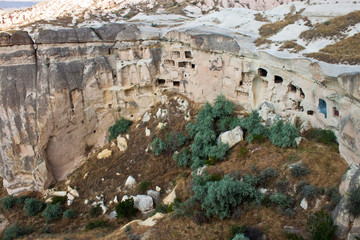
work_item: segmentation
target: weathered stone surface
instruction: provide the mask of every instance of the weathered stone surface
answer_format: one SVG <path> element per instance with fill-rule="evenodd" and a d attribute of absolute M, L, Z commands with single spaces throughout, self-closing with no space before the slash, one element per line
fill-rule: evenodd
<path fill-rule="evenodd" d="M 131 176 L 129 176 L 126 181 L 125 183 L 125 187 L 131 189 L 129 188 L 133 188 L 136 184 L 136 180 Z"/>
<path fill-rule="evenodd" d="M 0 35 L 0 46 L 8 46 L 10 45 L 10 41 L 11 35 L 7 33 L 1 32 Z"/>
<path fill-rule="evenodd" d="M 121 152 L 125 151 L 128 147 L 126 138 L 119 136 L 117 138 L 117 145 L 119 149 Z"/>
<path fill-rule="evenodd" d="M 308 202 L 307 202 L 306 198 L 303 198 L 300 204 L 300 207 L 305 210 L 307 210 L 308 206 Z"/>
<path fill-rule="evenodd" d="M 169 205 L 173 203 L 175 201 L 176 195 L 176 186 L 163 200 L 163 204 Z"/>
<path fill-rule="evenodd" d="M 143 212 L 148 211 L 152 209 L 153 209 L 153 201 L 152 197 L 145 195 L 138 195 L 134 197 L 133 196 L 134 202 L 134 206 L 136 209 L 137 207 L 139 211 Z"/>
<path fill-rule="evenodd" d="M 23 31 L 17 31 L 12 34 L 10 40 L 10 45 L 24 45 L 33 44 L 33 40 L 32 39 L 28 33 L 29 32 Z"/>
<path fill-rule="evenodd" d="M 159 192 L 157 191 L 152 190 L 148 190 L 147 193 L 147 195 L 153 198 L 153 201 L 155 205 L 157 205 L 161 203 L 161 197 Z"/>
<path fill-rule="evenodd" d="M 40 32 L 38 38 L 36 39 L 36 43 L 41 44 L 67 43 L 76 43 L 97 42 L 102 40 L 95 34 L 95 33 L 92 29 L 88 28 L 78 28 L 74 29 L 52 30 L 44 30 Z"/>
<path fill-rule="evenodd" d="M 104 150 L 97 154 L 97 158 L 100 159 L 104 159 L 110 157 L 112 155 L 112 151 L 108 149 L 104 149 Z"/>
<path fill-rule="evenodd" d="M 222 133 L 220 135 L 218 138 L 218 142 L 219 142 L 230 145 L 229 146 L 229 148 L 231 148 L 243 140 L 243 132 L 242 130 L 239 126 L 233 129 L 233 130 Z"/>

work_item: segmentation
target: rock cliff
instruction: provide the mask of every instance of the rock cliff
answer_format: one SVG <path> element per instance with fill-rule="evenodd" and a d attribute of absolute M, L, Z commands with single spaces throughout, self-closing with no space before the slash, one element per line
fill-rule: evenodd
<path fill-rule="evenodd" d="M 25 32 L 16 32 L 11 35 L 5 34 L 0 35 L 0 71 L 1 97 L 0 102 L 1 170 L 0 174 L 9 193 L 14 194 L 29 190 L 41 190 L 56 179 L 61 180 L 85 158 L 84 154 L 86 145 L 102 146 L 107 143 L 107 128 L 121 117 L 136 120 L 150 107 L 161 99 L 162 93 L 172 91 L 179 93 L 198 103 L 210 101 L 221 93 L 248 111 L 261 108 L 264 120 L 270 117 L 269 111 L 262 109 L 265 105 L 275 114 L 304 128 L 310 125 L 334 130 L 338 137 L 340 152 L 348 163 L 360 164 L 360 74 L 330 70 L 330 66 L 304 59 L 282 59 L 263 52 L 248 55 L 241 46 L 244 42 L 233 36 L 195 29 L 189 30 L 173 30 L 161 35 L 158 29 L 144 24 L 127 23 L 106 25 L 100 28 L 84 28 L 54 31 L 45 29 L 34 40 Z"/>

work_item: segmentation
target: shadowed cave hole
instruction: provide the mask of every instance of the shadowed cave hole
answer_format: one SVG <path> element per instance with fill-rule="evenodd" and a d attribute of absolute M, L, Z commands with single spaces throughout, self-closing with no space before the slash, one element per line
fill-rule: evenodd
<path fill-rule="evenodd" d="M 283 78 L 277 75 L 275 75 L 274 78 L 274 82 L 277 84 L 281 84 L 283 82 Z"/>
<path fill-rule="evenodd" d="M 268 71 L 262 68 L 259 68 L 258 71 L 259 76 L 264 77 L 266 77 L 268 72 L 266 72 Z"/>

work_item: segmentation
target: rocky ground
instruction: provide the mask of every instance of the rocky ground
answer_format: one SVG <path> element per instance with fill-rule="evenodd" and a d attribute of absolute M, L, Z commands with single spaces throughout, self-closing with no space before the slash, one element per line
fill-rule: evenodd
<path fill-rule="evenodd" d="M 28 239 L 129 239 L 129 226 L 126 231 L 124 225 L 131 220 L 113 218 L 112 212 L 116 204 L 126 195 L 138 195 L 141 183 L 149 182 L 147 189 L 157 190 L 163 200 L 168 201 L 167 197 L 175 189 L 172 199 L 176 196 L 178 200 L 184 202 L 192 195 L 191 186 L 192 182 L 191 171 L 183 168 L 178 168 L 176 163 L 172 158 L 172 153 L 168 152 L 157 157 L 149 150 L 149 146 L 155 137 L 164 137 L 172 131 L 185 132 L 186 119 L 194 119 L 197 112 L 197 106 L 182 97 L 170 95 L 161 102 L 155 106 L 138 121 L 133 123 L 128 133 L 123 135 L 127 139 L 127 149 L 121 152 L 115 141 L 101 149 L 88 149 L 89 153 L 86 161 L 63 181 L 55 184 L 51 189 L 44 191 L 43 195 L 39 193 L 28 193 L 24 195 L 38 198 L 44 201 L 51 195 L 67 190 L 76 197 L 71 202 L 71 208 L 76 209 L 80 216 L 72 220 L 66 219 L 58 220 L 47 223 L 41 215 L 33 217 L 24 217 L 22 206 L 17 206 L 9 210 L 3 210 L 3 214 L 10 223 L 18 222 L 22 225 L 30 225 L 34 228 L 35 232 L 27 236 Z M 131 234 L 136 234 L 143 239 L 227 239 L 231 225 L 245 225 L 260 228 L 269 239 L 284 239 L 284 230 L 289 228 L 307 237 L 306 222 L 309 215 L 315 211 L 322 209 L 327 211 L 333 208 L 329 199 L 322 193 L 305 203 L 301 197 L 297 196 L 296 187 L 300 181 L 304 181 L 323 191 L 331 187 L 337 188 L 343 175 L 347 169 L 347 165 L 338 153 L 337 146 L 333 144 L 328 145 L 317 142 L 308 135 L 304 134 L 305 138 L 296 149 L 290 148 L 285 149 L 273 146 L 269 141 L 247 144 L 244 140 L 235 145 L 227 159 L 212 166 L 208 166 L 206 170 L 210 174 L 222 176 L 227 175 L 237 176 L 245 174 L 258 175 L 267 168 L 271 167 L 277 171 L 278 175 L 265 184 L 262 191 L 270 193 L 279 191 L 277 181 L 287 179 L 287 193 L 293 196 L 296 201 L 295 214 L 291 215 L 282 214 L 276 206 L 259 206 L 255 204 L 245 204 L 242 208 L 240 219 L 229 219 L 221 220 L 216 216 L 201 224 L 193 217 L 175 217 L 173 212 L 163 216 L 157 215 L 160 219 L 155 226 L 143 226 L 141 222 L 149 216 L 148 212 L 138 213 L 131 223 Z M 303 177 L 297 178 L 292 175 L 290 167 L 301 162 L 310 173 Z M 103 220 L 109 223 L 108 227 L 85 232 L 85 227 L 90 221 Z M 95 217 L 91 216 L 90 211 L 97 202 L 104 206 L 104 213 Z M 41 234 L 39 230 L 48 224 L 52 229 L 50 234 Z M 127 183 L 129 175 L 133 177 L 137 183 L 131 184 Z M 68 207 L 66 203 L 62 207 L 65 211 Z M 6 195 L 6 191 L 2 190 L 2 196 Z M 74 198 L 67 195 L 69 200 Z M 78 192 L 74 194 L 72 189 Z"/>

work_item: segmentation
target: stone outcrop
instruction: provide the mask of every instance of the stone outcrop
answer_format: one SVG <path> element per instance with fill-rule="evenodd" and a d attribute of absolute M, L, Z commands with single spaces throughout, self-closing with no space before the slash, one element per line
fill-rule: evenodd
<path fill-rule="evenodd" d="M 176 92 L 197 103 L 212 101 L 218 94 L 222 94 L 247 111 L 259 108 L 265 102 L 272 107 L 273 113 L 286 120 L 295 117 L 301 122 L 307 122 L 314 127 L 328 128 L 336 132 L 340 146 L 340 152 L 348 163 L 360 164 L 360 98 L 360 74 L 329 74 L 318 64 L 306 59 L 280 59 L 262 51 L 256 55 L 247 53 L 233 36 L 195 29 L 180 31 L 171 31 L 160 37 L 158 30 L 147 24 L 110 24 L 97 29 L 45 30 L 33 40 L 24 32 L 0 35 L 0 87 L 1 91 L 0 108 L 0 134 L 1 140 L 0 163 L 0 174 L 9 193 L 43 189 L 53 181 L 62 179 L 84 160 L 85 145 L 101 147 L 107 143 L 107 129 L 122 117 L 135 121 L 142 117 L 144 122 L 154 116 L 143 115 L 154 104 L 161 101 L 164 92 Z"/>

